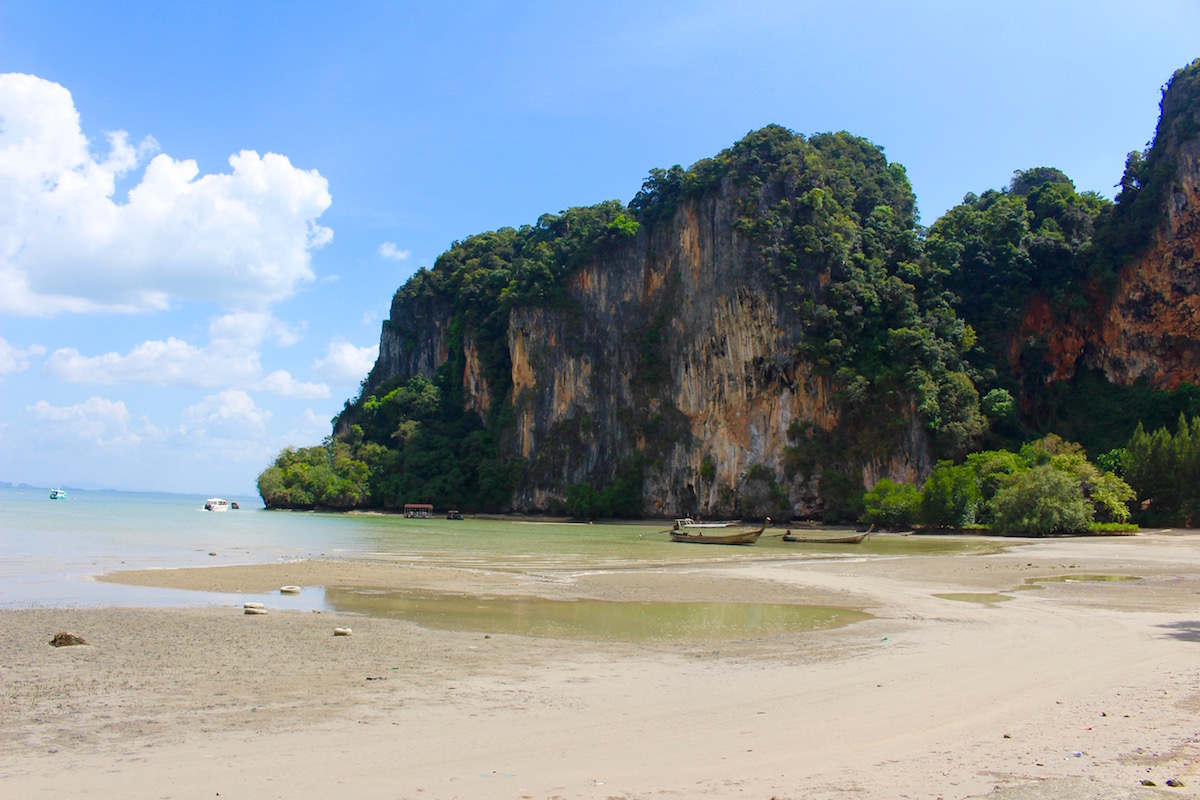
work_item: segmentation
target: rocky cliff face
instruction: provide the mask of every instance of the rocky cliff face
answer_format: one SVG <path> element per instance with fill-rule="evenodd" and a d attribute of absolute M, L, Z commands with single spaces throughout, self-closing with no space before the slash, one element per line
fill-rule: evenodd
<path fill-rule="evenodd" d="M 645 514 L 664 515 L 740 515 L 748 471 L 755 467 L 760 480 L 785 487 L 793 515 L 821 514 L 818 486 L 823 470 L 833 462 L 870 486 L 883 477 L 913 482 L 931 467 L 930 441 L 910 402 L 898 416 L 902 446 L 875 457 L 838 462 L 832 455 L 805 469 L 789 468 L 789 451 L 801 437 L 812 446 L 839 425 L 838 385 L 801 355 L 802 321 L 780 302 L 762 268 L 760 251 L 737 228 L 745 200 L 729 179 L 721 191 L 681 203 L 673 215 L 585 264 L 568 278 L 566 303 L 513 309 L 507 327 L 513 421 L 501 445 L 529 466 L 510 503 L 514 510 L 530 512 L 561 508 L 564 487 L 584 481 L 600 487 L 636 455 L 643 465 Z M 396 376 L 432 375 L 457 346 L 463 348 L 463 403 L 486 419 L 495 400 L 482 376 L 476 347 L 469 336 L 452 344 L 445 309 L 429 298 L 398 298 L 382 336 L 380 356 L 369 382 L 376 385 Z M 816 286 L 828 283 L 828 275 L 810 276 Z"/>
<path fill-rule="evenodd" d="M 1163 96 L 1161 120 L 1151 155 L 1167 177 L 1157 189 L 1158 223 L 1148 244 L 1121 267 L 1114 292 L 1092 291 L 1085 310 L 1057 310 L 1041 296 L 1031 299 L 1009 354 L 1015 368 L 1022 341 L 1037 337 L 1046 342 L 1044 380 L 1053 381 L 1069 380 L 1080 367 L 1099 370 L 1113 383 L 1128 385 L 1143 377 L 1157 388 L 1172 389 L 1184 382 L 1200 384 L 1200 119 L 1200 101 L 1192 81 L 1180 80 L 1200 71 L 1200 61 L 1179 73 Z"/>

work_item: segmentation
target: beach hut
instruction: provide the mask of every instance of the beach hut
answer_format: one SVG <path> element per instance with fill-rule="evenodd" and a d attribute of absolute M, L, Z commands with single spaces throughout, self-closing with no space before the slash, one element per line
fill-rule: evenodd
<path fill-rule="evenodd" d="M 404 506 L 404 516 L 407 518 L 427 518 L 431 516 L 433 509 L 432 504 L 406 503 Z"/>

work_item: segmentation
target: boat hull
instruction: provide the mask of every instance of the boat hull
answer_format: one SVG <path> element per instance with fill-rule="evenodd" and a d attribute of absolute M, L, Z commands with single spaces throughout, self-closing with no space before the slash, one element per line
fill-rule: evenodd
<path fill-rule="evenodd" d="M 731 545 L 753 545 L 761 535 L 764 529 L 759 528 L 751 530 L 723 533 L 717 532 L 705 533 L 698 531 L 676 530 L 670 532 L 670 537 L 673 542 L 704 544 Z"/>
<path fill-rule="evenodd" d="M 790 542 L 820 544 L 859 544 L 870 534 L 865 533 L 849 536 L 837 537 L 818 537 L 796 536 L 786 534 L 782 537 L 783 541 Z"/>

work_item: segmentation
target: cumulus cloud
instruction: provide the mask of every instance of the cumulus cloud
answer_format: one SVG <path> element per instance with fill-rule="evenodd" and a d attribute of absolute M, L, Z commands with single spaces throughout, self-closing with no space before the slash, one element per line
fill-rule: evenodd
<path fill-rule="evenodd" d="M 227 439 L 254 439 L 263 434 L 266 423 L 272 416 L 270 411 L 258 407 L 250 396 L 242 390 L 228 389 L 217 394 L 206 396 L 201 402 L 187 408 L 183 415 L 185 422 L 195 427 L 196 432 L 209 436 Z"/>
<path fill-rule="evenodd" d="M 326 384 L 297 381 L 287 370 L 276 370 L 257 383 L 253 388 L 274 393 L 285 397 L 305 399 L 320 399 L 327 398 L 331 392 Z"/>
<path fill-rule="evenodd" d="M 27 407 L 27 411 L 33 419 L 53 423 L 52 432 L 57 436 L 76 439 L 104 447 L 116 445 L 138 445 L 142 438 L 129 428 L 130 415 L 123 401 L 114 402 L 94 395 L 83 403 L 65 407 L 54 406 L 44 400 L 38 401 L 35 405 Z"/>
<path fill-rule="evenodd" d="M 45 355 L 46 347 L 39 345 L 32 345 L 26 348 L 13 347 L 6 339 L 0 336 L 0 375 L 7 373 L 20 372 L 28 369 L 31 358 Z"/>
<path fill-rule="evenodd" d="M 314 375 L 333 384 L 356 384 L 366 377 L 373 366 L 378 354 L 378 345 L 358 347 L 338 337 L 329 343 L 325 356 L 314 363 Z"/>
<path fill-rule="evenodd" d="M 406 249 L 399 249 L 395 243 L 389 242 L 384 242 L 379 249 L 379 253 L 383 258 L 391 260 L 402 261 L 407 260 L 410 256 L 410 251 Z"/>
<path fill-rule="evenodd" d="M 127 384 L 208 388 L 255 381 L 262 373 L 259 348 L 267 340 L 287 347 L 300 339 L 299 331 L 264 312 L 238 312 L 216 317 L 209 325 L 209 343 L 201 346 L 174 337 L 143 342 L 124 354 L 113 352 L 92 356 L 81 354 L 75 347 L 55 350 L 46 361 L 44 371 L 50 376 L 69 383 L 100 385 Z M 327 388 L 317 384 L 289 383 L 268 375 L 263 388 L 279 393 L 310 398 L 326 396 Z"/>
<path fill-rule="evenodd" d="M 315 413 L 311 408 L 307 408 L 304 412 L 294 419 L 292 427 L 284 437 L 284 441 L 291 442 L 312 442 L 319 441 L 330 434 L 331 420 L 327 417 L 323 417 Z"/>
<path fill-rule="evenodd" d="M 209 336 L 213 342 L 252 348 L 258 347 L 262 342 L 270 340 L 282 346 L 287 347 L 299 341 L 301 337 L 300 328 L 283 323 L 267 312 L 237 312 L 218 317 L 209 325 Z"/>
<path fill-rule="evenodd" d="M 327 182 L 319 173 L 295 168 L 285 155 L 244 150 L 230 157 L 230 173 L 200 175 L 196 162 L 155 154 L 123 203 L 116 196 L 116 182 L 133 171 L 158 148 L 150 137 L 134 147 L 124 132 L 108 133 L 108 154 L 101 159 L 92 153 L 68 89 L 32 75 L 0 74 L 0 313 L 49 316 L 62 312 L 133 312 L 167 308 L 176 300 L 206 301 L 234 310 L 259 310 L 294 293 L 298 286 L 313 279 L 311 251 L 331 241 L 332 231 L 316 222 L 331 203 Z"/>
<path fill-rule="evenodd" d="M 44 367 L 47 374 L 65 382 L 90 385 L 137 384 L 210 388 L 232 383 L 251 381 L 261 373 L 258 351 L 238 348 L 225 341 L 216 341 L 205 347 L 198 347 L 180 339 L 171 337 L 164 341 L 159 340 L 143 342 L 124 355 L 112 352 L 97 356 L 84 356 L 76 348 L 65 348 L 53 351 Z"/>

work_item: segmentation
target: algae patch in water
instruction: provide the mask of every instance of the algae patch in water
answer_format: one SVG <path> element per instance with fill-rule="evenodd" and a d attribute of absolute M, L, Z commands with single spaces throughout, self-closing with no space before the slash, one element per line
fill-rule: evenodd
<path fill-rule="evenodd" d="M 1062 583 L 1085 582 L 1126 582 L 1143 580 L 1140 576 L 1118 575 L 1084 574 L 1070 574 L 1066 575 L 1026 579 L 1026 583 L 1032 584 L 1039 583 Z"/>
<path fill-rule="evenodd" d="M 731 639 L 836 628 L 872 617 L 863 611 L 847 608 L 786 604 L 694 602 L 622 602 L 591 600 L 559 600 L 531 597 L 506 597 L 326 588 L 326 600 L 339 611 L 408 620 L 427 628 L 546 637 L 608 641 L 679 641 Z"/>

